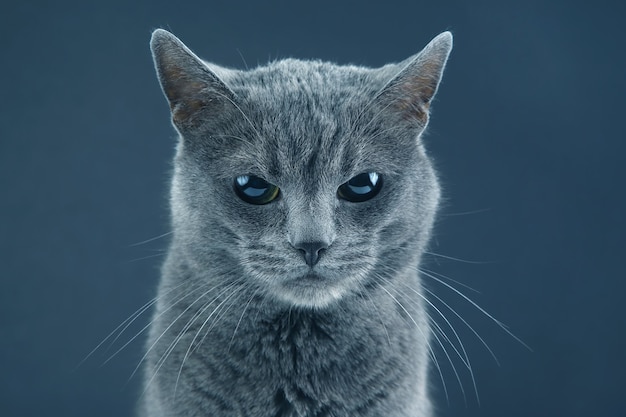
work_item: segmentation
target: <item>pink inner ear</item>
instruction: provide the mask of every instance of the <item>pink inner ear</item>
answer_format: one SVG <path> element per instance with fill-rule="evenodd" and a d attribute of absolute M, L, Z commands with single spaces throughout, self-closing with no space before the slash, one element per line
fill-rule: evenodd
<path fill-rule="evenodd" d="M 199 81 L 183 81 L 184 85 L 175 92 L 179 96 L 175 99 L 170 99 L 170 106 L 173 118 L 175 122 L 186 122 L 194 114 L 198 112 L 208 104 L 208 98 L 203 96 L 203 91 L 208 86 L 204 83 Z"/>
<path fill-rule="evenodd" d="M 394 96 L 390 98 L 393 100 L 392 105 L 401 115 L 406 120 L 413 121 L 417 121 L 422 124 L 427 123 L 430 103 L 436 91 L 441 69 L 441 64 L 435 60 L 419 63 L 419 73 L 412 75 L 408 75 L 403 79 L 399 80 L 395 86 L 390 92 Z"/>
<path fill-rule="evenodd" d="M 164 69 L 163 78 L 165 81 L 164 86 L 164 90 L 168 99 L 174 122 L 180 123 L 187 121 L 192 115 L 207 105 L 207 98 L 202 95 L 208 87 L 206 83 L 197 79 L 190 79 L 189 75 L 177 65 L 171 65 Z"/>
<path fill-rule="evenodd" d="M 195 79 L 190 79 L 189 75 L 178 66 L 176 65 L 169 65 L 163 70 L 164 90 L 170 102 L 170 107 L 172 111 L 179 101 L 184 101 L 193 96 L 198 93 L 197 92 L 206 87 L 206 84 Z"/>
<path fill-rule="evenodd" d="M 182 123 L 188 121 L 191 117 L 194 114 L 200 110 L 207 104 L 203 101 L 198 99 L 190 99 L 185 101 L 180 102 L 172 107 L 172 115 L 174 122 L 178 123 Z"/>
<path fill-rule="evenodd" d="M 412 122 L 416 121 L 424 125 L 428 119 L 429 102 L 428 93 L 431 92 L 431 98 L 433 89 L 428 86 L 420 76 L 411 77 L 399 83 L 389 92 L 393 95 L 389 98 L 392 100 L 391 107 L 396 110 L 403 119 Z"/>
<path fill-rule="evenodd" d="M 404 99 L 396 99 L 393 105 L 397 110 L 403 119 L 407 121 L 413 122 L 417 121 L 422 124 L 425 124 L 428 119 L 428 104 L 421 104 L 416 102 L 412 100 Z"/>

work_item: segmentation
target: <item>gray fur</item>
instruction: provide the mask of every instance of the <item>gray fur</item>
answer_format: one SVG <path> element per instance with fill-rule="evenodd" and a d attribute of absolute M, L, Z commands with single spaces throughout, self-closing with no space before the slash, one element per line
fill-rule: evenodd
<path fill-rule="evenodd" d="M 428 106 L 435 93 L 453 41 L 448 31 L 435 38 L 421 53 L 401 63 L 374 69 L 291 59 L 278 61 L 249 71 L 228 70 L 200 60 L 169 32 L 156 30 L 151 44 L 159 79 L 170 104 L 175 127 L 180 135 L 175 159 L 171 195 L 173 238 L 163 269 L 158 301 L 148 343 L 142 411 L 143 416 L 240 416 L 255 417 L 432 416 L 428 392 L 429 328 L 416 269 L 430 234 L 439 199 L 439 185 L 420 138 L 428 120 Z M 281 188 L 280 198 L 266 205 L 251 205 L 239 199 L 233 191 L 233 178 L 246 174 L 256 175 Z M 355 175 L 373 170 L 384 178 L 382 191 L 370 201 L 355 203 L 337 199 L 337 188 Z M 295 246 L 303 242 L 322 242 L 328 246 L 315 266 L 309 267 Z"/>

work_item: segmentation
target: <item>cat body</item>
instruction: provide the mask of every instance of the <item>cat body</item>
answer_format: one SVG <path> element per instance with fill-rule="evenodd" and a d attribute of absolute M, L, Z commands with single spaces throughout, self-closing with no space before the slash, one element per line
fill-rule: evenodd
<path fill-rule="evenodd" d="M 173 236 L 163 269 L 158 298 L 148 341 L 142 416 L 340 417 L 345 416 L 430 417 L 432 413 L 428 392 L 428 364 L 431 357 L 429 324 L 417 268 L 431 232 L 439 198 L 439 185 L 420 138 L 428 120 L 428 107 L 435 93 L 451 46 L 451 34 L 440 34 L 416 57 L 377 69 L 287 59 L 248 71 L 229 70 L 200 60 L 176 38 L 164 30 L 155 31 L 151 43 L 159 79 L 170 104 L 174 124 L 180 136 L 175 159 L 171 193 Z"/>

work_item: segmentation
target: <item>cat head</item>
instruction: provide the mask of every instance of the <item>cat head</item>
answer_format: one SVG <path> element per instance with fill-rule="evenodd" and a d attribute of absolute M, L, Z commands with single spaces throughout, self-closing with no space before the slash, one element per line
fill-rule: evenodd
<path fill-rule="evenodd" d="M 159 79 L 171 109 L 173 123 L 180 135 L 176 154 L 171 198 L 174 233 L 173 245 L 199 275 L 211 279 L 217 273 L 235 277 L 269 297 L 301 308 L 323 308 L 345 297 L 356 296 L 366 288 L 383 284 L 388 277 L 416 266 L 430 233 L 440 194 L 437 180 L 420 138 L 428 122 L 429 107 L 438 86 L 452 43 L 451 33 L 445 32 L 435 38 L 418 54 L 402 62 L 374 69 L 287 58 L 249 71 L 226 69 L 200 60 L 174 36 L 162 29 L 153 33 L 151 45 Z"/>

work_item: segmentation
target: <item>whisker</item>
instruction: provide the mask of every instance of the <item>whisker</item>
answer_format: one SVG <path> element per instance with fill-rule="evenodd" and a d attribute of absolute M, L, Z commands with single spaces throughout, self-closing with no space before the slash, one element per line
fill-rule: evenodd
<path fill-rule="evenodd" d="M 244 284 L 244 286 L 237 289 L 232 292 L 224 301 L 232 298 L 231 303 L 226 306 L 217 306 L 214 312 L 216 313 L 215 319 L 210 324 L 202 338 L 191 351 L 193 354 L 204 342 L 204 341 L 210 332 L 219 322 L 230 310 L 234 304 L 238 300 L 235 296 L 240 294 L 252 286 L 249 284 Z"/>
<path fill-rule="evenodd" d="M 495 262 L 480 261 L 477 261 L 467 260 L 450 256 L 445 255 L 427 251 L 424 251 L 424 253 L 429 255 L 460 262 L 472 264 L 491 264 Z"/>
<path fill-rule="evenodd" d="M 459 385 L 464 402 L 467 407 L 467 398 L 464 386 L 461 381 L 460 376 L 453 362 L 452 358 L 445 347 L 443 343 L 436 334 L 440 334 L 448 344 L 452 346 L 457 354 L 460 355 L 452 342 L 445 332 L 433 317 L 428 313 L 426 313 L 428 317 L 429 325 L 431 332 L 444 352 L 450 364 L 457 381 Z M 461 361 L 465 363 L 461 357 Z"/>
<path fill-rule="evenodd" d="M 436 275 L 441 278 L 447 280 L 465 288 L 478 294 L 482 293 L 478 290 L 464 283 L 457 280 L 451 278 L 445 275 L 428 269 L 420 266 L 419 268 L 418 266 L 418 272 L 427 272 Z"/>
<path fill-rule="evenodd" d="M 530 351 L 534 351 L 525 343 L 509 330 L 506 325 L 501 322 L 495 318 L 467 296 L 449 284 L 442 280 L 423 271 L 420 271 L 423 273 L 451 290 L 464 299 L 486 316 L 489 318 L 503 330 Z"/>
<path fill-rule="evenodd" d="M 130 325 L 140 316 L 159 300 L 175 290 L 188 283 L 184 282 L 151 299 L 134 312 L 107 335 L 93 350 L 88 353 L 86 357 L 82 359 L 76 368 L 80 367 L 87 360 L 108 340 L 116 333 L 119 331 L 117 335 L 110 343 L 106 350 L 107 352 Z"/>
<path fill-rule="evenodd" d="M 138 331 L 134 336 L 118 349 L 104 361 L 102 365 L 105 365 L 109 362 L 118 354 L 137 338 L 144 332 L 149 329 L 151 325 L 157 321 L 161 316 L 181 302 L 195 292 L 207 286 L 207 283 L 189 291 L 180 297 L 176 300 L 170 305 L 157 315 L 147 324 Z M 130 379 L 135 373 L 141 363 L 141 361 L 135 370 L 131 375 Z M 149 349 L 144 356 L 145 357 L 149 353 Z M 120 334 L 118 337 L 122 335 Z"/>
<path fill-rule="evenodd" d="M 434 309 L 452 331 L 455 338 L 461 349 L 460 353 L 455 344 L 450 340 L 445 332 L 434 319 L 431 318 L 435 326 L 449 344 L 450 344 L 457 355 L 468 370 L 470 375 L 477 400 L 479 404 L 480 402 L 478 391 L 472 366 L 469 357 L 460 337 L 452 324 L 439 308 L 436 306 L 423 294 L 407 284 L 403 282 L 402 283 L 405 287 L 414 293 L 427 303 L 432 309 Z M 461 391 L 466 402 L 465 392 L 461 383 Z"/>
<path fill-rule="evenodd" d="M 125 325 L 111 342 L 105 351 L 108 351 L 122 335 L 135 320 L 144 312 L 153 305 L 159 300 L 173 291 L 188 283 L 184 282 L 167 291 L 160 296 L 155 298 L 150 302 L 146 304 L 141 308 L 141 312 L 137 315 Z M 120 349 L 122 349 L 126 346 L 143 331 L 147 329 L 155 320 L 151 320 L 149 324 L 145 327 L 137 334 L 127 343 Z M 112 357 L 106 360 L 108 362 Z"/>
<path fill-rule="evenodd" d="M 427 288 L 424 288 L 425 291 L 429 293 L 429 294 L 440 302 L 454 314 L 463 322 L 481 342 L 489 352 L 498 366 L 501 366 L 498 359 L 492 350 L 484 340 L 470 324 L 457 312 L 449 305 L 443 300 L 433 292 Z"/>
<path fill-rule="evenodd" d="M 129 247 L 133 247 L 141 245 L 160 239 L 169 235 L 173 234 L 173 231 L 170 231 L 152 238 L 146 239 L 146 240 L 135 243 L 128 245 Z"/>
<path fill-rule="evenodd" d="M 153 254 L 142 257 L 137 258 L 127 261 L 127 263 L 131 263 L 136 262 L 143 260 L 155 258 L 164 256 L 166 253 L 167 252 L 163 252 L 161 253 Z"/>
<path fill-rule="evenodd" d="M 176 395 L 177 389 L 184 365 L 191 352 L 198 337 L 206 325 L 213 316 L 220 308 L 220 307 L 236 294 L 243 290 L 240 288 L 234 290 L 219 303 L 207 317 L 202 324 L 191 341 L 187 350 L 182 360 L 177 376 L 174 389 L 174 396 Z M 201 340 L 198 345 L 200 345 L 206 336 L 207 332 Z M 204 307 L 202 315 L 204 312 L 208 307 L 208 305 L 206 309 Z M 228 287 L 230 288 L 236 284 L 234 284 Z M 212 327 L 210 327 L 209 330 L 210 331 Z"/>
<path fill-rule="evenodd" d="M 448 342 L 452 345 L 455 351 L 467 369 L 471 372 L 472 368 L 466 351 L 462 342 L 459 336 L 454 327 L 441 310 L 434 305 L 429 299 L 419 292 L 405 283 L 402 283 L 405 287 L 419 296 L 423 300 L 433 309 L 435 310 L 440 317 L 444 320 L 447 325 L 452 331 L 455 337 L 461 348 L 462 354 L 458 351 L 452 341 L 445 336 Z M 445 332 L 441 328 L 441 332 L 445 335 Z"/>
<path fill-rule="evenodd" d="M 436 328 L 432 330 L 438 330 L 442 336 L 450 345 L 461 360 L 473 376 L 471 365 L 469 364 L 469 360 L 458 335 L 447 319 L 443 317 L 451 328 L 453 332 L 457 337 L 462 349 L 465 354 L 465 359 L 461 354 L 454 344 L 436 321 L 426 312 L 430 323 Z M 451 366 L 458 382 L 465 402 L 467 403 L 466 393 L 455 365 L 444 344 L 435 331 L 431 333 L 441 347 Z M 377 276 L 386 282 L 394 291 L 402 297 L 406 295 L 396 287 L 393 282 L 392 282 L 379 274 Z M 427 302 L 424 297 L 412 288 L 407 287 L 412 290 Z"/>
<path fill-rule="evenodd" d="M 443 374 L 441 368 L 430 343 L 427 337 L 421 329 L 421 328 L 410 314 L 406 309 L 404 305 L 397 300 L 384 286 L 380 285 L 379 288 L 380 288 L 391 297 L 394 302 L 401 308 L 413 323 L 421 334 L 424 339 L 431 358 L 440 376 L 446 399 L 449 404 L 449 397 L 447 388 Z M 444 350 L 445 353 L 445 347 Z"/>
<path fill-rule="evenodd" d="M 461 216 L 477 214 L 491 211 L 493 209 L 489 208 L 483 208 L 485 209 L 480 209 L 462 212 L 440 213 L 439 216 L 448 217 Z"/>
<path fill-rule="evenodd" d="M 240 57 L 243 62 L 244 66 L 246 70 L 250 70 L 249 69 L 248 65 L 241 51 L 237 48 L 236 49 L 236 50 Z"/>
<path fill-rule="evenodd" d="M 150 353 L 161 339 L 183 315 L 184 315 L 199 301 L 222 284 L 218 284 L 206 291 L 198 297 L 181 312 L 163 331 L 153 342 L 142 357 L 129 378 L 129 382 L 137 372 L 142 364 Z M 168 347 L 157 363 L 157 368 L 149 381 L 144 388 L 144 393 L 145 393 L 171 351 L 178 342 L 178 341 L 186 331 L 192 324 L 191 320 L 195 320 L 202 312 L 196 312 L 190 321 L 184 326 L 182 330 Z M 218 295 L 214 300 L 220 295 Z"/>
<path fill-rule="evenodd" d="M 245 313 L 250 304 L 253 300 L 255 296 L 259 293 L 261 289 L 257 287 L 257 289 L 250 297 L 243 310 L 234 330 L 228 347 L 228 352 L 230 352 L 235 336 L 244 316 Z"/>

